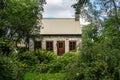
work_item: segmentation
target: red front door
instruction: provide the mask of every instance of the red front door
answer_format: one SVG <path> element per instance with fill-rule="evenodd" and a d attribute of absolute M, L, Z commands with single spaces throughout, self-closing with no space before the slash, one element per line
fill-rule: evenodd
<path fill-rule="evenodd" d="M 64 54 L 65 52 L 65 41 L 57 41 L 57 54 L 60 55 Z"/>

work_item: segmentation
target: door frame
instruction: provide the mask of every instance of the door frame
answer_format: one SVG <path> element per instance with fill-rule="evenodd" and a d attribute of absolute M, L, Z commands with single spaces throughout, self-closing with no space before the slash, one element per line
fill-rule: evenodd
<path fill-rule="evenodd" d="M 63 40 L 61 41 L 57 41 L 57 55 L 61 55 L 65 53 L 65 41 Z M 62 42 L 63 44 L 63 53 L 59 53 L 59 43 Z"/>

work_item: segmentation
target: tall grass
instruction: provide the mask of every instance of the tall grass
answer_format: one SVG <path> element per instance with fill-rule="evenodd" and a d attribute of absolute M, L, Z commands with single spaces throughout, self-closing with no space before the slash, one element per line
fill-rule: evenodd
<path fill-rule="evenodd" d="M 40 73 L 42 74 L 38 73 L 26 73 L 24 80 L 64 80 L 65 75 L 62 73 Z"/>

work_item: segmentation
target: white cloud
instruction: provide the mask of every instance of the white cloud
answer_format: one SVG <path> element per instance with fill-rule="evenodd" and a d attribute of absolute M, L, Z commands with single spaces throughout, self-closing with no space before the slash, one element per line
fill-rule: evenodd
<path fill-rule="evenodd" d="M 74 18 L 74 16 L 75 10 L 71 7 L 75 2 L 75 0 L 46 0 L 47 2 L 48 3 L 44 6 L 44 10 L 43 17 L 46 18 Z M 86 24 L 86 21 L 82 19 L 80 19 L 80 23 L 84 25 L 87 24 L 89 23 L 87 22 Z"/>
<path fill-rule="evenodd" d="M 50 4 L 54 5 L 56 4 L 60 4 L 64 1 L 62 0 L 46 0 L 47 3 Z"/>
<path fill-rule="evenodd" d="M 73 0 L 46 0 L 47 2 L 47 3 L 44 8 L 43 18 L 44 17 L 50 17 L 63 18 L 69 18 L 73 17 L 75 11 L 74 10 L 71 6 L 73 4 L 74 4 L 75 1 Z"/>

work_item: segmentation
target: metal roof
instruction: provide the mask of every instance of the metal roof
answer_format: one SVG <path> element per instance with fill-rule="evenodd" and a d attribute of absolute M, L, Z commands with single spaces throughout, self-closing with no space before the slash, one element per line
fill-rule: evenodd
<path fill-rule="evenodd" d="M 72 35 L 76 34 L 74 35 L 78 34 L 76 35 L 81 34 L 82 34 L 82 27 L 80 26 L 80 22 L 79 21 L 75 21 L 75 19 L 73 18 L 44 18 L 40 21 L 42 21 L 42 24 L 40 32 L 41 35 L 46 35 L 44 34 L 51 35 L 58 35 L 56 34 L 61 35 L 66 34 L 67 35 L 71 35 L 72 33 Z"/>

